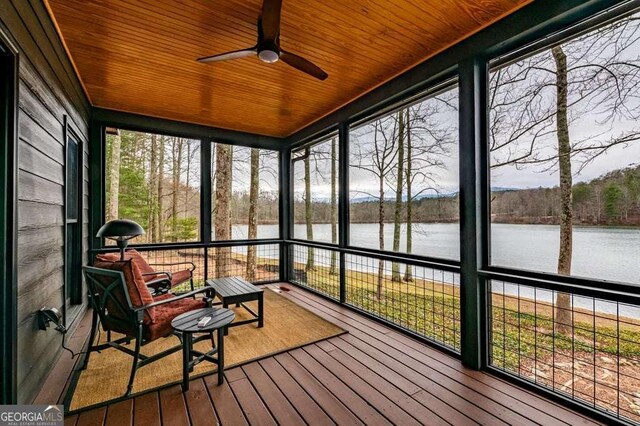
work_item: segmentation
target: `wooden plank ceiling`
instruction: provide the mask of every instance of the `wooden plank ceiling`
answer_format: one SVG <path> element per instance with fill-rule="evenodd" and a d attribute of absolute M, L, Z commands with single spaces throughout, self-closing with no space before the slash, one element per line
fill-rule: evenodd
<path fill-rule="evenodd" d="M 308 125 L 418 63 L 514 11 L 531 0 L 284 0 L 282 13 L 281 44 L 283 48 L 307 58 L 328 72 L 329 79 L 318 81 L 282 63 L 264 64 L 255 57 L 204 65 L 194 60 L 199 57 L 252 46 L 256 40 L 256 24 L 261 8 L 261 0 L 46 0 L 93 106 L 272 136 L 287 136 Z"/>

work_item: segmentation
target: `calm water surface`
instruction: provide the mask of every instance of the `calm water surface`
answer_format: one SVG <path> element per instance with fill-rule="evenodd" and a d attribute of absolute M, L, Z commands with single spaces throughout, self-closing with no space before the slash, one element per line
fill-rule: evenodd
<path fill-rule="evenodd" d="M 607 227 L 574 227 L 572 273 L 576 276 L 589 277 L 630 283 L 640 285 L 640 229 Z M 559 225 L 532 225 L 492 224 L 492 264 L 546 272 L 555 272 L 559 247 Z M 459 224 L 413 224 L 413 253 L 457 260 L 459 259 Z M 351 224 L 351 245 L 378 249 L 378 224 Z M 331 242 L 331 228 L 328 223 L 313 226 L 315 241 Z M 260 225 L 258 231 L 258 238 L 278 238 L 278 225 Z M 392 249 L 393 224 L 385 224 L 385 248 Z M 595 310 L 615 313 L 615 305 L 597 301 Z M 575 299 L 576 306 L 593 309 L 594 302 L 590 299 Z M 306 236 L 305 225 L 294 225 L 294 235 L 300 239 Z M 246 226 L 238 226 L 234 228 L 234 238 L 246 238 Z M 640 317 L 640 309 L 621 307 L 629 316 Z M 518 290 L 516 286 L 505 284 L 504 291 L 509 294 L 517 294 Z M 406 226 L 402 225 L 401 249 L 406 247 Z M 550 299 L 552 295 L 540 291 L 534 296 L 541 300 Z M 534 298 L 533 292 L 521 287 L 520 296 Z M 450 282 L 457 281 L 450 273 L 440 278 Z M 376 269 L 378 263 L 373 261 L 366 268 Z M 502 285 L 494 287 L 494 291 L 502 291 Z"/>

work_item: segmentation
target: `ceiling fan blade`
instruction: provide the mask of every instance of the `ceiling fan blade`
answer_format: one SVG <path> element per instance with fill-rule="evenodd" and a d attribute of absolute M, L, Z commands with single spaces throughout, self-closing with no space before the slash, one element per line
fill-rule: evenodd
<path fill-rule="evenodd" d="M 203 63 L 215 62 L 242 58 L 256 55 L 257 51 L 256 47 L 252 47 L 252 48 L 233 51 L 225 53 L 204 57 L 198 58 L 197 61 Z"/>
<path fill-rule="evenodd" d="M 263 3 L 261 18 L 263 40 L 275 42 L 279 36 L 280 30 L 281 11 L 282 5 L 282 0 L 264 0 Z"/>
<path fill-rule="evenodd" d="M 328 76 L 328 74 L 320 68 L 311 62 L 299 56 L 289 52 L 281 51 L 280 59 L 284 62 L 291 66 L 316 78 L 320 80 L 325 80 Z"/>

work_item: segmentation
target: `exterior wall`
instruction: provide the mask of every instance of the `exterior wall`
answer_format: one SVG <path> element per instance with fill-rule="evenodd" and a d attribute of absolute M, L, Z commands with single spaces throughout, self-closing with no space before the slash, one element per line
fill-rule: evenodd
<path fill-rule="evenodd" d="M 45 306 L 63 310 L 64 296 L 64 174 L 65 152 L 64 129 L 65 117 L 84 145 L 84 168 L 83 213 L 82 217 L 84 263 L 86 263 L 88 244 L 88 142 L 90 107 L 42 0 L 2 0 L 0 11 L 0 23 L 13 39 L 19 51 L 18 178 L 18 363 L 17 367 L 18 403 L 28 403 L 32 401 L 61 352 L 62 336 L 51 327 L 46 331 L 37 330 L 36 311 Z M 66 327 L 74 329 L 86 307 L 86 293 L 83 288 L 83 304 L 67 307 Z"/>

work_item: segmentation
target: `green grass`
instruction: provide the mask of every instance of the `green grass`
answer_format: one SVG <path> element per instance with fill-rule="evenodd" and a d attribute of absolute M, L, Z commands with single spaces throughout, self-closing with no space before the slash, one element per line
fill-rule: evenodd
<path fill-rule="evenodd" d="M 492 307 L 492 358 L 494 365 L 518 372 L 522 358 L 545 358 L 555 351 L 572 351 L 592 354 L 594 350 L 600 353 L 629 358 L 640 358 L 640 325 L 622 323 L 616 324 L 616 319 L 598 318 L 594 325 L 594 316 L 586 312 L 575 316 L 583 320 L 575 320 L 571 336 L 554 332 L 550 306 L 537 313 L 523 303 L 519 309 L 517 299 Z M 417 280 L 409 285 L 401 283 L 393 283 L 386 277 L 383 281 L 383 293 L 379 298 L 376 291 L 376 274 L 349 271 L 347 278 L 347 292 L 346 299 L 348 303 L 449 347 L 460 350 L 460 309 L 457 289 L 451 286 Z M 330 275 L 321 266 L 307 273 L 307 282 L 302 284 L 335 298 L 339 297 L 339 276 Z"/>

